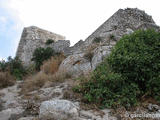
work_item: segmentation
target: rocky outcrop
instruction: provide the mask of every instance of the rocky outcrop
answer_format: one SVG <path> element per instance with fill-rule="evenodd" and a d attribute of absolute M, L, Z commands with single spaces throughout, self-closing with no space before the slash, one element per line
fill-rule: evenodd
<path fill-rule="evenodd" d="M 106 57 L 111 51 L 111 49 L 116 43 L 123 35 L 129 34 L 139 29 L 154 29 L 158 31 L 160 30 L 159 26 L 157 26 L 151 16 L 147 15 L 145 12 L 138 9 L 126 8 L 128 9 L 121 9 L 119 10 L 114 14 L 105 22 L 92 34 L 84 41 L 80 41 L 80 44 L 78 44 L 78 47 L 76 52 L 72 47 L 73 50 L 72 55 L 68 56 L 61 64 L 59 69 L 60 71 L 67 68 L 67 72 L 68 71 L 74 74 L 74 76 L 78 76 L 82 73 L 87 73 L 94 70 L 98 64 L 102 62 L 105 56 Z M 94 42 L 95 37 L 96 38 L 100 38 L 102 40 L 98 44 Z M 90 54 L 90 60 L 89 60 L 85 57 L 89 52 Z M 87 49 L 95 45 L 97 46 L 93 48 L 91 49 L 93 50 Z"/>
<path fill-rule="evenodd" d="M 71 101 L 67 100 L 53 100 L 49 101 L 43 101 L 40 107 L 40 111 L 39 118 L 42 120 L 46 120 L 50 119 L 57 120 L 118 120 L 114 117 L 109 116 L 110 109 L 105 109 L 102 111 L 103 115 L 99 115 L 101 114 L 97 112 L 99 111 L 88 110 L 88 111 L 80 109 L 79 105 Z"/>
<path fill-rule="evenodd" d="M 72 75 L 76 77 L 77 76 L 78 76 L 82 74 L 87 74 L 96 68 L 97 65 L 102 62 L 105 57 L 105 56 L 109 55 L 109 54 L 111 50 L 111 46 L 107 46 L 103 45 L 101 46 L 99 46 L 92 51 L 82 53 L 78 53 L 68 56 L 61 64 L 59 68 L 59 71 L 63 71 L 64 70 L 70 73 L 72 73 Z"/>
<path fill-rule="evenodd" d="M 136 8 L 135 9 L 131 8 L 126 8 L 128 9 L 120 9 L 114 14 L 105 22 L 94 32 L 87 38 L 85 42 L 86 46 L 91 44 L 95 37 L 100 37 L 106 40 L 111 34 L 115 36 L 117 39 L 117 40 L 127 33 L 128 29 L 130 31 L 134 31 L 138 29 L 140 25 L 145 27 L 144 24 L 146 24 L 146 23 L 155 25 L 155 23 L 151 16 L 150 16 L 143 11 Z"/>
<path fill-rule="evenodd" d="M 110 53 L 111 49 L 122 36 L 126 34 L 129 34 L 139 29 L 155 29 L 160 32 L 160 30 L 159 26 L 157 26 L 151 16 L 150 16 L 143 11 L 136 8 L 135 9 L 129 8 L 125 9 L 120 9 L 114 14 L 96 30 L 84 41 L 81 40 L 74 45 L 75 46 L 70 47 L 70 41 L 66 40 L 63 36 L 35 27 L 31 26 L 33 27 L 24 28 L 17 52 L 17 56 L 21 59 L 25 66 L 27 66 L 32 63 L 31 61 L 32 55 L 35 49 L 39 47 L 49 47 L 44 43 L 49 39 L 54 39 L 52 40 L 56 41 L 48 46 L 51 47 L 57 52 L 63 52 L 66 57 L 67 55 L 67 57 L 62 63 L 60 66 L 59 71 L 63 70 L 64 72 L 64 69 L 76 75 L 77 74 L 78 75 L 82 73 L 87 73 L 94 70 L 98 64 L 102 62 L 104 57 Z M 95 38 L 99 38 L 102 40 L 98 43 L 94 42 Z M 93 46 L 97 46 L 93 48 L 91 49 L 93 50 L 88 49 Z M 90 58 L 84 57 L 88 55 L 85 54 L 88 54 Z"/>
<path fill-rule="evenodd" d="M 65 120 L 69 119 L 76 120 L 76 119 L 78 116 L 78 106 L 77 106 L 71 102 L 67 100 L 51 100 L 53 101 L 48 101 L 42 102 L 41 106 L 40 107 L 40 115 L 39 115 L 41 119 L 45 120 L 50 119 L 54 119 L 56 120 L 61 119 L 59 120 L 67 119 Z"/>
<path fill-rule="evenodd" d="M 87 110 L 83 107 L 81 107 L 81 103 L 76 97 L 76 95 L 71 92 L 71 87 L 75 81 L 76 80 L 70 81 L 69 82 L 68 80 L 63 83 L 58 83 L 53 86 L 50 84 L 43 86 L 41 89 L 37 90 L 27 93 L 27 96 L 23 94 L 19 94 L 21 88 L 17 86 L 21 86 L 21 82 L 17 82 L 16 85 L 0 90 L 0 100 L 5 101 L 1 103 L 4 107 L 0 110 L 0 120 L 49 120 L 49 118 L 52 120 L 116 120 L 116 117 L 115 117 L 110 114 L 111 110 L 107 109 L 101 110 L 97 110 L 87 109 Z"/>
<path fill-rule="evenodd" d="M 55 41 L 55 45 L 54 43 L 53 47 L 55 50 L 56 51 L 63 51 L 64 49 L 65 48 L 70 46 L 70 42 L 68 41 L 64 41 L 65 40 L 65 37 L 48 31 L 42 29 L 34 26 L 30 26 L 32 27 L 28 27 L 24 28 L 20 41 L 17 51 L 16 56 L 18 56 L 20 59 L 24 64 L 26 66 L 32 63 L 31 61 L 32 55 L 35 49 L 39 47 L 43 47 L 47 46 L 45 44 L 48 39 L 51 39 Z M 59 41 L 62 40 L 63 40 L 63 41 Z"/>

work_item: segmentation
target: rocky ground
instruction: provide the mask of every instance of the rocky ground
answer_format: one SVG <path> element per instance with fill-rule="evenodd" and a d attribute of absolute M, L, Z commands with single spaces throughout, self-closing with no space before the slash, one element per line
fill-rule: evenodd
<path fill-rule="evenodd" d="M 81 107 L 79 100 L 73 99 L 71 100 L 72 96 L 74 99 L 73 95 L 67 93 L 67 92 L 70 88 L 71 81 L 70 83 L 70 81 L 55 85 L 52 87 L 46 85 L 46 87 L 39 89 L 41 90 L 34 91 L 29 93 L 24 96 L 23 94 L 20 94 L 21 88 L 21 86 L 20 88 L 22 82 L 18 82 L 13 86 L 0 90 L 0 102 L 1 100 L 0 107 L 0 120 L 116 120 L 116 117 L 113 117 L 109 115 L 110 111 L 109 109 L 101 110 L 103 111 L 93 109 L 91 110 Z"/>
<path fill-rule="evenodd" d="M 54 84 L 49 83 L 47 84 L 42 88 L 38 90 L 25 94 L 25 95 L 20 92 L 21 90 L 21 86 L 22 82 L 18 82 L 13 86 L 6 88 L 0 90 L 0 120 L 122 120 L 120 119 L 127 120 L 133 120 L 131 119 L 138 120 L 150 120 L 154 119 L 158 120 L 160 117 L 160 106 L 159 106 L 155 104 L 148 104 L 142 107 L 139 107 L 135 109 L 131 112 L 127 112 L 125 108 L 121 108 L 114 110 L 107 109 L 101 110 L 97 109 L 88 105 L 88 106 L 81 103 L 74 93 L 72 93 L 71 88 L 73 82 L 72 80 L 57 84 L 52 85 Z M 134 115 L 159 115 L 159 117 L 154 116 L 146 117 L 137 117 Z"/>

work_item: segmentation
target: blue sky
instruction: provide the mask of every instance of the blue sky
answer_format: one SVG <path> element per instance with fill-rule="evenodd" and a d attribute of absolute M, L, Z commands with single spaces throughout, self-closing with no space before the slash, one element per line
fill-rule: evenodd
<path fill-rule="evenodd" d="M 25 27 L 31 26 L 33 25 L 53 32 L 66 36 L 66 39 L 71 41 L 71 45 L 73 45 L 81 39 L 85 40 L 91 33 L 119 9 L 121 8 L 125 8 L 129 7 L 134 8 L 138 8 L 146 11 L 150 15 L 151 15 L 157 24 L 160 25 L 160 20 L 159 13 L 160 9 L 159 4 L 160 6 L 160 1 L 158 0 L 101 0 L 0 0 L 0 59 L 5 58 L 5 59 L 9 56 L 15 56 L 16 51 L 21 35 L 24 26 Z"/>
<path fill-rule="evenodd" d="M 0 1 L 0 59 L 5 59 L 9 56 L 15 56 L 15 54 L 17 46 L 18 40 L 20 36 L 21 32 L 21 28 L 17 28 L 20 30 L 16 30 L 18 29 L 15 27 L 17 27 L 19 23 L 18 22 L 14 17 L 12 14 L 12 12 L 8 11 L 8 10 L 5 6 L 1 6 L 4 5 L 3 1 Z"/>

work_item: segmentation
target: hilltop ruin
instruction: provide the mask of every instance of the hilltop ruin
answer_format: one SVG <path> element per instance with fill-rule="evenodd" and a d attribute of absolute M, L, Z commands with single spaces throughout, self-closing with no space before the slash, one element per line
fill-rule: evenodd
<path fill-rule="evenodd" d="M 26 66 L 32 63 L 31 60 L 33 52 L 36 48 L 41 47 L 46 47 L 45 43 L 47 39 L 52 39 L 56 42 L 49 47 L 55 48 L 54 49 L 54 50 L 59 52 L 63 52 L 67 57 L 62 63 L 60 66 L 60 70 L 62 69 L 66 69 L 71 72 L 78 73 L 78 74 L 83 72 L 90 71 L 94 70 L 98 64 L 102 62 L 103 58 L 110 53 L 111 49 L 116 43 L 123 35 L 129 34 L 139 29 L 149 29 L 147 28 L 155 29 L 159 31 L 159 26 L 157 26 L 151 16 L 146 13 L 143 11 L 136 8 L 128 8 L 126 9 L 120 9 L 116 12 L 105 22 L 98 28 L 84 41 L 80 41 L 72 47 L 68 47 L 70 46 L 70 41 L 65 40 L 65 37 L 61 35 L 56 34 L 33 26 L 31 27 L 24 28 L 22 35 L 17 52 L 17 56 L 22 60 L 25 66 Z M 87 53 L 88 49 L 88 48 L 92 47 L 95 46 L 93 50 L 92 48 L 93 55 L 92 59 L 89 61 L 83 56 Z M 102 41 L 98 44 L 95 45 L 94 40 L 96 37 L 101 38 Z M 77 62 L 79 64 L 73 64 Z M 115 38 L 111 38 L 111 37 L 111 36 Z"/>

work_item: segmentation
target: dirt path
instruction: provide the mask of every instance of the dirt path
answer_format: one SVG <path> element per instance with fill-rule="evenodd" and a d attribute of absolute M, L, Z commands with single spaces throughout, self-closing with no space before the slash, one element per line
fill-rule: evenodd
<path fill-rule="evenodd" d="M 24 111 L 21 102 L 20 104 L 21 99 L 18 94 L 18 92 L 22 89 L 18 88 L 18 87 L 20 83 L 21 82 L 17 82 L 15 85 L 7 88 L 5 88 L 1 90 L 0 89 L 0 93 L 1 97 L 0 95 L 1 107 L 2 107 L 0 113 L 0 120 L 8 120 L 12 114 L 19 114 L 23 112 Z"/>

